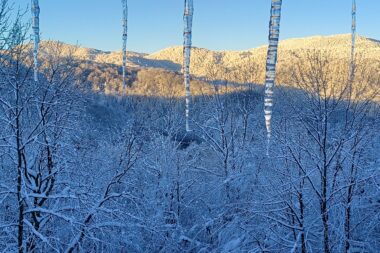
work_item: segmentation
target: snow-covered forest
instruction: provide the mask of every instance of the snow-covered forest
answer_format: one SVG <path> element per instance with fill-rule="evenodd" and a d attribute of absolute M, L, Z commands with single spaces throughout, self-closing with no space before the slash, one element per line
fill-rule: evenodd
<path fill-rule="evenodd" d="M 379 102 L 380 80 L 380 59 L 363 54 L 364 39 L 359 39 L 357 55 L 351 43 L 344 49 L 353 54 L 336 57 L 337 51 L 319 48 L 296 50 L 280 48 L 293 64 L 282 62 L 277 74 L 265 72 L 265 66 L 249 58 L 235 75 L 223 71 L 211 61 L 197 69 L 199 76 L 190 78 L 191 22 L 193 10 L 192 1 L 185 6 L 184 53 L 189 59 L 180 58 L 185 66 L 184 77 L 177 68 L 174 72 L 160 65 L 178 66 L 178 62 L 128 54 L 124 51 L 117 55 L 120 63 L 103 62 L 77 57 L 81 48 L 54 41 L 39 42 L 39 36 L 30 38 L 30 24 L 25 21 L 25 13 L 12 7 L 11 1 L 0 0 L 0 252 L 291 252 L 295 253 L 380 252 L 380 113 Z M 268 59 L 271 64 L 277 61 L 278 27 L 271 27 L 272 39 L 277 40 L 274 48 L 269 46 Z M 273 0 L 271 24 L 279 23 L 278 0 Z M 149 67 L 127 66 L 127 60 L 139 58 L 139 62 L 154 62 Z M 123 50 L 127 47 L 127 0 L 125 4 Z M 38 17 L 32 21 L 32 31 L 39 34 Z M 39 14 L 38 1 L 33 1 L 33 14 Z M 264 119 L 264 106 L 270 118 Z M 273 66 L 267 66 L 267 71 L 273 71 Z"/>

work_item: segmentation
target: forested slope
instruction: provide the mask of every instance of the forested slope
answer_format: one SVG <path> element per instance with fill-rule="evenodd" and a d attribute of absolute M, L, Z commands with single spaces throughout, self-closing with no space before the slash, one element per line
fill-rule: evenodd
<path fill-rule="evenodd" d="M 380 83 L 377 59 L 358 58 L 353 80 L 349 80 L 347 64 L 334 56 L 334 50 L 316 49 L 303 51 L 291 50 L 292 64 L 283 63 L 283 81 L 290 86 L 276 86 L 271 149 L 267 157 L 263 107 L 263 86 L 246 84 L 256 72 L 239 70 L 244 79 L 227 79 L 231 82 L 213 82 L 226 77 L 215 70 L 233 62 L 223 55 L 207 62 L 211 65 L 204 80 L 194 80 L 190 119 L 191 133 L 185 133 L 184 102 L 180 74 L 165 69 L 135 67 L 129 68 L 129 87 L 122 91 L 118 61 L 98 60 L 112 54 L 66 46 L 56 42 L 42 44 L 38 80 L 34 80 L 31 48 L 25 36 L 25 27 L 16 22 L 12 29 L 0 21 L 0 31 L 7 31 L 5 42 L 0 47 L 0 252 L 285 252 L 342 252 L 353 249 L 364 252 L 380 252 L 380 184 L 379 161 L 380 143 L 380 109 L 376 99 Z M 135 57 L 149 63 L 158 61 L 137 53 Z M 158 64 L 178 64 L 174 58 L 164 58 Z M 250 68 L 257 66 L 253 62 L 241 64 Z M 307 42 L 295 40 L 295 44 L 309 46 Z M 194 66 L 194 75 L 204 76 Z M 230 81 L 245 82 L 239 85 Z M 208 59 L 206 50 L 203 58 Z"/>

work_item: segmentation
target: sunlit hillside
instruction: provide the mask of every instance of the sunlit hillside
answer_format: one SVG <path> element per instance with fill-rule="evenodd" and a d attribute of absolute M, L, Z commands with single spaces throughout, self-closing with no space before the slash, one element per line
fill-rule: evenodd
<path fill-rule="evenodd" d="M 192 91 L 193 95 L 209 94 L 214 92 L 214 86 L 209 82 L 218 84 L 225 83 L 245 84 L 250 83 L 263 84 L 265 74 L 265 59 L 268 47 L 263 46 L 245 51 L 213 51 L 201 48 L 194 48 L 192 52 L 191 71 L 193 78 Z M 351 35 L 336 35 L 332 36 L 318 36 L 280 41 L 279 51 L 277 84 L 297 87 L 293 79 L 294 66 L 299 65 L 304 69 L 311 61 L 312 55 L 320 54 L 323 59 L 330 61 L 326 65 L 333 79 L 329 81 L 331 89 L 339 87 L 346 81 L 341 77 L 348 77 L 351 42 Z M 128 52 L 128 76 L 130 87 L 126 94 L 140 95 L 173 96 L 177 97 L 183 95 L 182 78 L 180 73 L 182 68 L 182 47 L 178 46 L 165 49 L 152 54 Z M 121 71 L 122 57 L 121 52 L 108 52 L 76 46 L 61 44 L 63 55 L 71 54 L 80 63 L 78 70 L 82 75 L 95 90 L 103 90 L 108 94 L 121 94 Z M 358 36 L 357 41 L 357 71 L 368 71 L 372 73 L 373 78 L 379 78 L 380 68 L 380 41 Z M 45 48 L 52 42 L 44 42 Z M 234 90 L 237 86 L 231 86 L 230 90 Z M 371 91 L 379 87 L 370 87 Z M 374 99 L 379 100 L 378 94 Z M 358 94 L 364 91 L 358 90 Z"/>
<path fill-rule="evenodd" d="M 265 63 L 265 59 L 267 51 L 267 46 L 260 47 L 244 51 L 215 51 L 199 48 L 195 48 L 192 53 L 191 70 L 193 75 L 200 77 L 207 77 L 213 79 L 219 79 L 237 82 L 251 82 L 262 83 L 264 78 Z M 278 78 L 282 80 L 283 70 L 287 65 L 291 65 L 296 59 L 295 54 L 305 58 L 305 52 L 310 51 L 321 50 L 330 52 L 332 58 L 341 60 L 344 62 L 348 62 L 350 56 L 351 44 L 351 35 L 347 35 L 321 36 L 317 36 L 304 38 L 283 40 L 279 45 L 278 67 L 280 75 Z M 377 61 L 380 57 L 380 42 L 360 36 L 357 37 L 357 53 L 358 57 L 371 61 Z M 149 59 L 160 60 L 166 60 L 180 65 L 182 62 L 182 47 L 171 47 L 145 57 Z"/>

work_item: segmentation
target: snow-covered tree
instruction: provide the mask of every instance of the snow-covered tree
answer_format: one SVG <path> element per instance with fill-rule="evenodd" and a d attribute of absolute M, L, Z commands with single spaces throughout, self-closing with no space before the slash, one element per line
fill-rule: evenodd
<path fill-rule="evenodd" d="M 350 243 L 372 244 L 370 237 L 366 238 L 360 230 L 363 222 L 370 224 L 368 219 L 360 216 L 364 208 L 371 214 L 374 210 L 365 199 L 366 194 L 371 195 L 373 185 L 369 183 L 372 179 L 375 168 L 369 164 L 370 155 L 365 147 L 374 145 L 374 133 L 377 124 L 378 110 L 371 102 L 378 92 L 378 88 L 373 90 L 372 85 L 379 82 L 378 76 L 372 80 L 373 73 L 364 70 L 376 71 L 378 67 L 372 66 L 364 60 L 357 61 L 355 79 L 350 80 L 348 73 L 349 63 L 338 65 L 334 63 L 335 59 L 326 51 L 313 51 L 308 53 L 307 59 L 301 59 L 295 64 L 289 67 L 290 79 L 286 81 L 296 86 L 300 91 L 296 97 L 294 92 L 285 96 L 282 109 L 287 112 L 283 117 L 277 134 L 279 146 L 283 148 L 280 152 L 280 157 L 284 157 L 284 163 L 280 163 L 278 167 L 280 174 L 290 176 L 282 181 L 291 183 L 288 191 L 280 190 L 289 197 L 282 197 L 287 207 L 286 212 L 292 214 L 286 224 L 290 228 L 294 227 L 295 241 L 299 233 L 298 247 L 305 252 L 308 247 L 316 248 L 325 253 L 341 251 L 350 252 Z M 309 237 L 311 233 L 317 235 L 322 240 L 312 243 Z M 353 81 L 353 93 L 346 94 Z M 285 222 L 279 213 L 275 213 L 277 218 Z M 284 174 L 284 168 L 289 171 Z"/>
<path fill-rule="evenodd" d="M 1 95 L 0 115 L 2 127 L 0 131 L 0 152 L 3 166 L 11 168 L 8 173 L 1 171 L 3 183 L 0 184 L 15 193 L 16 200 L 13 195 L 6 197 L 7 201 L 15 203 L 9 206 L 9 211 L 17 214 L 13 218 L 17 226 L 8 227 L 17 233 L 16 242 L 9 241 L 10 249 L 16 249 L 20 252 L 34 252 L 39 250 L 48 249 L 56 251 L 46 232 L 61 213 L 61 207 L 57 208 L 63 199 L 69 198 L 58 176 L 66 167 L 67 157 L 64 153 L 64 140 L 69 132 L 66 127 L 72 116 L 73 95 L 71 96 L 72 88 L 74 83 L 72 79 L 74 70 L 73 65 L 63 58 L 56 59 L 51 53 L 48 61 L 43 64 L 45 75 L 41 75 L 38 86 L 33 85 L 33 79 L 29 70 L 28 46 L 25 42 L 24 32 L 19 29 L 17 37 L 21 37 L 21 43 L 2 52 L 4 59 L 1 63 L 0 79 Z"/>

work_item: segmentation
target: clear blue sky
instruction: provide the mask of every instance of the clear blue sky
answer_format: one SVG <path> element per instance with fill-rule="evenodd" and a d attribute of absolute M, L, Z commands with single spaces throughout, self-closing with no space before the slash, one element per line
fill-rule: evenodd
<path fill-rule="evenodd" d="M 193 45 L 197 47 L 203 47 L 215 50 L 233 50 L 248 49 L 267 43 L 270 0 L 194 0 L 195 9 L 193 31 Z M 61 41 L 104 50 L 119 50 L 121 46 L 121 0 L 40 0 L 41 14 L 41 25 L 42 39 L 52 39 Z M 129 8 L 129 27 L 128 50 L 142 52 L 153 52 L 169 46 L 182 44 L 182 28 L 183 0 L 128 0 Z M 350 24 L 351 0 L 283 0 L 283 7 L 281 39 L 318 35 L 326 35 L 350 32 Z M 380 39 L 380 0 L 357 0 L 358 10 L 358 33 L 375 39 Z M 13 0 L 22 7 L 28 6 L 31 0 Z"/>

